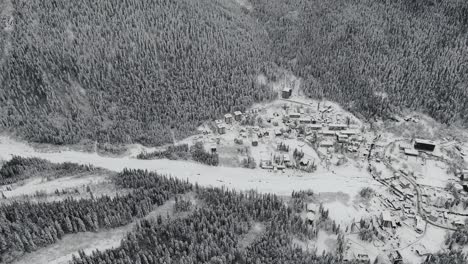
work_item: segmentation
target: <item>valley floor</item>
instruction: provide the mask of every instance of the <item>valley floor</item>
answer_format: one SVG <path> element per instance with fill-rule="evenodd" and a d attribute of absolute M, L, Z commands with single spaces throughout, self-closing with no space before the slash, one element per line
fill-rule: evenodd
<path fill-rule="evenodd" d="M 416 206 L 415 198 L 399 200 L 393 192 L 394 184 L 398 184 L 398 180 L 390 180 L 394 175 L 394 170 L 412 170 L 418 186 L 428 189 L 427 196 L 422 202 L 425 208 L 431 208 L 440 212 L 441 208 L 433 208 L 430 193 L 437 189 L 440 194 L 447 182 L 455 182 L 454 177 L 447 172 L 448 168 L 444 162 L 417 158 L 413 159 L 405 157 L 396 143 L 411 135 L 399 135 L 396 128 L 380 129 L 380 135 L 371 132 L 363 133 L 364 142 L 358 150 L 345 155 L 328 150 L 322 153 L 294 137 L 282 140 L 292 148 L 301 148 L 308 159 L 317 161 L 316 171 L 308 172 L 289 168 L 283 171 L 276 171 L 258 168 L 250 169 L 240 167 L 237 161 L 232 163 L 214 167 L 190 161 L 160 159 L 156 160 L 139 160 L 134 157 L 144 148 L 140 147 L 130 150 L 126 156 L 114 157 L 102 156 L 96 153 L 82 152 L 64 148 L 60 150 L 48 151 L 43 148 L 39 150 L 20 142 L 5 136 L 0 136 L 0 160 L 9 160 L 13 155 L 42 158 L 55 163 L 69 162 L 87 164 L 117 172 L 125 168 L 149 170 L 183 179 L 205 186 L 223 187 L 239 190 L 255 190 L 262 193 L 272 193 L 288 198 L 294 190 L 313 190 L 316 203 L 321 203 L 330 213 L 330 217 L 344 228 L 358 224 L 361 218 L 368 219 L 379 217 L 383 211 L 391 211 L 392 217 L 401 220 L 401 227 L 388 232 L 382 231 L 388 239 L 386 244 L 379 240 L 369 244 L 359 239 L 357 232 L 347 231 L 347 249 L 355 254 L 366 253 L 373 259 L 380 254 L 385 254 L 397 248 L 409 263 L 418 263 L 423 259 L 416 252 L 434 252 L 444 248 L 444 239 L 449 230 L 427 224 L 423 235 L 415 232 L 413 216 Z M 84 233 L 69 235 L 56 244 L 25 256 L 18 263 L 64 263 L 80 249 L 88 253 L 95 249 L 101 250 L 118 246 L 121 240 L 134 224 L 97 233 Z M 109 195 L 115 194 L 116 190 L 111 187 L 105 175 L 99 175 L 80 177 L 80 175 L 47 181 L 38 178 L 29 180 L 21 184 L 10 186 L 10 190 L 0 187 L 6 198 L 17 198 L 40 193 L 51 194 L 57 189 L 83 188 L 87 185 L 102 186 L 99 189 Z M 233 142 L 236 134 L 242 128 L 238 125 L 232 125 L 227 134 L 221 137 L 218 151 L 228 160 L 237 160 L 236 146 Z M 335 236 L 322 232 L 316 241 L 296 241 L 302 248 L 332 251 Z M 278 138 L 272 137 L 262 139 L 258 146 L 249 148 L 249 155 L 260 161 L 265 153 L 275 152 Z M 370 187 L 378 194 L 369 201 L 363 201 L 358 194 L 363 187 Z M 210 144 L 218 135 L 195 136 L 181 141 L 182 143 L 200 140 Z M 172 207 L 169 202 L 156 210 L 148 217 L 153 217 L 160 213 L 167 214 Z M 284 101 L 266 109 L 265 114 L 274 116 L 279 110 Z M 369 159 L 362 155 L 369 153 L 369 146 L 374 139 L 380 138 L 374 149 L 375 154 Z M 264 227 L 259 223 L 250 235 L 261 233 Z M 446 227 L 452 224 L 440 217 L 438 221 Z M 332 107 L 337 110 L 337 116 L 344 115 L 337 105 Z M 340 165 L 337 157 L 343 157 L 347 161 Z M 393 210 L 392 206 L 400 204 L 403 208 Z M 412 187 L 403 191 L 412 194 Z M 309 103 L 299 101 L 300 104 L 309 105 Z M 408 205 L 411 213 L 406 214 Z M 252 240 L 246 236 L 246 241 Z"/>

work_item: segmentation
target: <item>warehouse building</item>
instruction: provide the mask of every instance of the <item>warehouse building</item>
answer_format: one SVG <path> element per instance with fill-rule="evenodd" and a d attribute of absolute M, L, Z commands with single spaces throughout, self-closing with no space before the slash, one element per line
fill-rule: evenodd
<path fill-rule="evenodd" d="M 415 139 L 414 143 L 414 147 L 416 150 L 429 151 L 434 151 L 436 145 L 433 141 L 422 139 Z"/>

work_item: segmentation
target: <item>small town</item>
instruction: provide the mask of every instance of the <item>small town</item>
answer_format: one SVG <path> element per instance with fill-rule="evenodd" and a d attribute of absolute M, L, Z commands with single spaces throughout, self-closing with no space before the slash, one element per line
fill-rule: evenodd
<path fill-rule="evenodd" d="M 223 118 L 211 121 L 201 127 L 202 135 L 192 137 L 191 140 L 203 142 L 208 151 L 219 154 L 221 165 L 262 170 L 287 177 L 306 177 L 304 175 L 320 175 L 325 172 L 335 173 L 341 169 L 366 171 L 376 183 L 375 196 L 364 205 L 359 205 L 354 219 L 341 219 L 343 224 L 349 226 L 347 258 L 373 262 L 376 259 L 384 259 L 382 263 L 403 264 L 405 257 L 411 260 L 423 261 L 430 258 L 431 247 L 417 240 L 426 234 L 428 228 L 442 230 L 453 231 L 468 225 L 468 171 L 465 151 L 458 142 L 448 139 L 430 139 L 419 137 L 417 133 L 406 138 L 372 127 L 332 102 L 308 100 L 300 96 L 292 96 L 292 88 L 284 88 L 280 95 L 281 99 L 269 104 L 259 105 L 245 112 L 237 111 L 225 114 Z M 371 233 L 376 240 L 370 245 L 358 247 L 352 241 L 359 240 L 358 236 L 363 229 Z M 403 117 L 396 122 L 411 125 L 420 125 L 424 122 L 416 115 Z M 317 215 L 306 207 L 304 216 L 312 225 Z M 383 257 L 377 251 L 390 252 Z M 393 249 L 403 248 L 405 252 Z"/>
<path fill-rule="evenodd" d="M 468 264 L 468 0 L 107 0 L 81 1 L 59 0 L 0 0 L 0 264 L 397 264 Z"/>
<path fill-rule="evenodd" d="M 292 238 L 293 245 L 308 252 L 339 253 L 344 263 L 371 263 L 394 264 L 432 263 L 434 252 L 445 251 L 468 252 L 465 231 L 468 227 L 468 171 L 467 146 L 454 135 L 440 129 L 430 118 L 418 113 L 396 116 L 390 121 L 369 122 L 344 109 L 335 102 L 307 98 L 288 85 L 278 90 L 278 99 L 256 105 L 243 111 L 237 110 L 223 114 L 217 119 L 207 121 L 200 126 L 197 134 L 158 148 L 145 148 L 141 146 L 131 152 L 132 157 L 112 158 L 97 156 L 85 156 L 78 152 L 37 152 L 42 157 L 58 161 L 77 160 L 116 171 L 128 167 L 150 169 L 185 180 L 189 179 L 205 185 L 247 191 L 276 194 L 306 223 L 308 232 Z M 97 194 L 115 190 L 104 177 L 72 178 L 51 180 L 39 179 L 16 185 L 6 185 L 0 189 L 6 204 L 16 200 L 65 199 L 59 197 L 85 197 L 88 190 L 94 189 Z M 216 157 L 214 164 L 200 164 L 192 160 L 178 160 L 195 147 L 201 147 L 204 156 Z M 16 149 L 19 156 L 35 152 L 22 145 L 3 139 L 0 149 Z M 151 153 L 167 153 L 170 149 L 182 151 L 182 156 L 168 159 L 163 155 L 154 159 Z M 42 257 L 52 254 L 48 249 L 38 253 Z M 255 223 L 256 229 L 265 230 L 264 223 Z M 138 158 L 143 152 L 145 159 Z"/>

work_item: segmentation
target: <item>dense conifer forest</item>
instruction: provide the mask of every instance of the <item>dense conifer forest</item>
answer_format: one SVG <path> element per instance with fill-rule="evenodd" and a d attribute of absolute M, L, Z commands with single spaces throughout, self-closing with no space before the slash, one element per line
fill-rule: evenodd
<path fill-rule="evenodd" d="M 467 42 L 468 2 L 463 0 L 432 0 L 418 1 L 396 0 L 311 0 L 289 1 L 250 0 L 251 9 L 239 6 L 235 1 L 182 0 L 178 1 L 156 0 L 99 1 L 31 0 L 12 0 L 12 19 L 2 18 L 10 30 L 1 30 L 0 80 L 0 126 L 32 141 L 59 144 L 76 143 L 86 139 L 107 143 L 124 143 L 137 142 L 149 145 L 159 145 L 191 134 L 200 122 L 234 110 L 243 110 L 254 102 L 275 98 L 270 88 L 258 81 L 260 73 L 274 81 L 279 68 L 290 70 L 303 79 L 302 89 L 306 95 L 316 98 L 326 97 L 367 118 L 387 117 L 404 108 L 420 110 L 447 124 L 468 124 L 468 46 Z"/>
<path fill-rule="evenodd" d="M 254 193 L 237 193 L 232 191 L 217 189 L 207 189 L 197 188 L 197 194 L 207 205 L 203 208 L 198 209 L 192 214 L 186 218 L 168 222 L 149 221 L 142 221 L 134 233 L 130 234 L 123 240 L 120 248 L 103 252 L 97 252 L 89 256 L 81 255 L 72 262 L 75 263 L 196 263 L 338 263 L 339 255 L 328 254 L 320 257 L 313 252 L 308 253 L 299 248 L 292 245 L 291 238 L 295 235 L 299 237 L 309 236 L 313 237 L 313 229 L 309 229 L 306 223 L 291 210 L 287 208 L 279 198 L 273 195 L 262 195 Z M 244 235 L 250 230 L 252 221 L 259 222 L 266 222 L 268 227 L 264 234 L 250 245 L 243 249 L 239 243 Z"/>
<path fill-rule="evenodd" d="M 196 0 L 169 1 L 165 0 L 96 1 L 36 0 L 12 0 L 14 8 L 14 29 L 10 34 L 11 48 L 0 69 L 0 125 L 17 131 L 30 141 L 59 144 L 76 143 L 83 139 L 97 140 L 101 142 L 122 143 L 139 142 L 150 146 L 172 141 L 171 128 L 177 138 L 191 134 L 200 122 L 234 110 L 243 110 L 255 101 L 271 99 L 273 95 L 268 88 L 256 82 L 256 76 L 261 73 L 268 74 L 270 68 L 265 50 L 267 45 L 265 32 L 256 26 L 254 18 L 243 16 L 240 8 L 235 5 L 225 5 L 218 1 Z"/>
<path fill-rule="evenodd" d="M 300 214 L 304 210 L 308 197 L 313 196 L 313 192 L 307 191 L 293 192 L 291 201 L 286 202 L 275 195 L 252 192 L 238 192 L 225 189 L 201 187 L 178 179 L 146 171 L 125 169 L 113 178 L 113 182 L 120 188 L 132 189 L 133 191 L 123 196 L 109 197 L 104 195 L 99 198 L 85 199 L 68 198 L 62 201 L 50 202 L 36 202 L 24 201 L 0 205 L 0 263 L 8 263 L 25 253 L 34 251 L 55 243 L 68 234 L 88 231 L 95 232 L 128 224 L 148 214 L 155 208 L 172 198 L 176 199 L 175 210 L 187 211 L 185 216 L 172 218 L 159 215 L 156 219 L 138 221 L 134 230 L 125 237 L 118 248 L 104 251 L 97 251 L 89 255 L 79 252 L 72 260 L 73 264 L 114 263 L 260 263 L 311 263 L 322 264 L 342 263 L 345 242 L 341 227 L 328 217 L 329 212 L 319 205 L 318 218 L 313 225 L 308 224 Z M 303 249 L 292 241 L 296 240 L 315 239 L 319 229 L 337 234 L 337 243 L 336 252 L 323 253 Z M 427 263 L 448 264 L 465 264 L 466 256 L 457 252 L 445 252 L 433 256 Z M 28 166 L 29 170 L 49 166 L 47 162 L 38 159 L 32 160 L 24 159 L 14 162 Z M 247 244 L 244 240 L 256 222 L 266 228 Z M 198 201 L 194 206 L 189 200 L 177 199 L 177 195 L 192 192 Z M 56 167 L 67 167 L 73 172 L 77 166 L 57 164 Z"/>
<path fill-rule="evenodd" d="M 463 124 L 468 125 L 468 64 L 468 2 L 463 0 L 429 0 L 419 1 L 397 0 L 307 0 L 297 1 L 281 0 L 277 1 L 259 0 L 251 0 L 255 8 L 255 14 L 264 24 L 274 45 L 275 62 L 291 70 L 304 79 L 303 89 L 306 95 L 316 98 L 325 97 L 336 101 L 368 118 L 386 117 L 396 111 L 407 108 L 420 110 L 442 122 L 452 124 L 460 120 Z"/>
<path fill-rule="evenodd" d="M 68 199 L 61 201 L 48 203 L 24 202 L 16 202 L 0 206 L 0 263 L 7 262 L 24 253 L 33 251 L 56 242 L 66 234 L 89 231 L 95 232 L 101 229 L 118 227 L 131 223 L 137 218 L 141 218 L 153 210 L 155 206 L 159 206 L 176 195 L 185 193 L 193 189 L 191 184 L 172 178 L 139 170 L 125 170 L 115 177 L 115 183 L 118 187 L 135 189 L 129 194 L 112 198 L 105 196 L 95 199 Z"/>
<path fill-rule="evenodd" d="M 216 166 L 219 164 L 219 154 L 206 151 L 204 146 L 202 142 L 196 142 L 193 146 L 189 147 L 188 144 L 184 144 L 169 146 L 165 150 L 161 150 L 150 152 L 143 152 L 137 155 L 137 159 L 146 159 L 144 160 L 153 159 L 161 159 L 180 160 L 184 160 L 191 159 L 197 162 L 202 163 L 207 165 Z"/>

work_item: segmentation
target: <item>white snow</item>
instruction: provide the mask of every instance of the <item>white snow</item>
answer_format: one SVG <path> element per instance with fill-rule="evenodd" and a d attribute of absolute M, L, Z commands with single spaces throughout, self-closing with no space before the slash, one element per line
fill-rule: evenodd
<path fill-rule="evenodd" d="M 65 188 L 74 188 L 81 187 L 84 185 L 90 185 L 99 183 L 105 181 L 105 177 L 94 175 L 89 175 L 91 176 L 79 177 L 72 176 L 60 178 L 49 181 L 45 180 L 42 178 L 34 178 L 28 181 L 24 184 L 17 187 L 13 187 L 13 191 L 4 191 L 4 195 L 8 198 L 15 197 L 23 195 L 33 195 L 38 192 L 49 194 L 53 193 L 57 190 L 61 190 Z"/>
<path fill-rule="evenodd" d="M 332 171 L 320 170 L 311 174 L 300 172 L 275 173 L 260 169 L 253 169 L 221 167 L 214 167 L 187 161 L 161 160 L 138 160 L 128 156 L 120 157 L 106 157 L 93 153 L 80 152 L 71 150 L 58 152 L 38 152 L 27 145 L 5 137 L 0 137 L 0 159 L 9 160 L 14 154 L 26 157 L 39 157 L 56 163 L 65 162 L 72 162 L 84 164 L 89 164 L 115 171 L 120 171 L 125 168 L 144 169 L 155 171 L 162 174 L 168 174 L 207 186 L 224 186 L 241 190 L 248 190 L 252 189 L 262 192 L 269 192 L 281 195 L 290 195 L 293 190 L 311 189 L 317 192 L 334 192 L 341 191 L 354 196 L 361 188 L 374 182 L 366 170 L 357 168 L 353 166 L 342 166 Z"/>
<path fill-rule="evenodd" d="M 416 172 L 421 173 L 422 177 L 417 180 L 417 184 L 427 185 L 431 185 L 429 186 L 444 188 L 451 178 L 447 173 L 447 165 L 441 162 L 431 161 L 433 160 L 428 160 L 424 166 L 420 166 L 421 170 Z"/>

